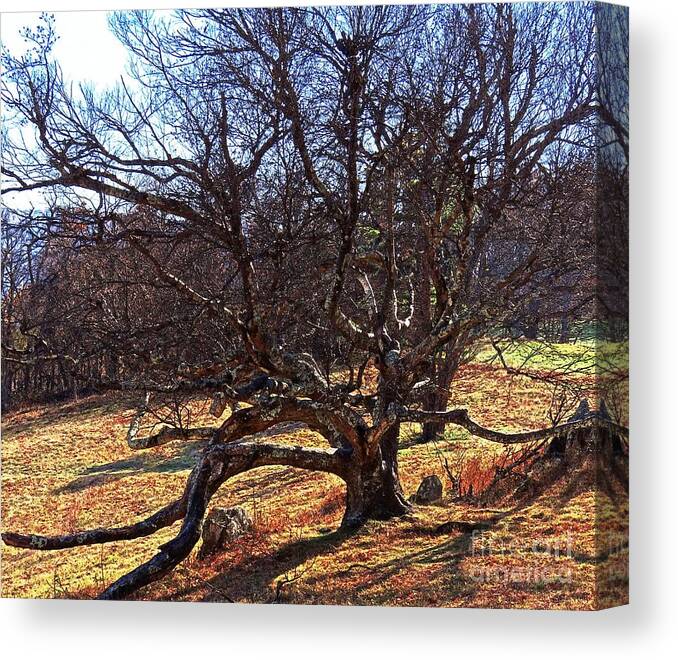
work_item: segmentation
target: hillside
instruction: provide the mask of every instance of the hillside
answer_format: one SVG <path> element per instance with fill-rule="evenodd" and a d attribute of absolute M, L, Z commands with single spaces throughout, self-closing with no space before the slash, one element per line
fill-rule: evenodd
<path fill-rule="evenodd" d="M 459 476 L 462 493 L 479 492 L 492 478 L 503 448 L 451 427 L 443 440 L 425 445 L 415 444 L 416 428 L 406 426 L 401 433 L 400 470 L 406 495 L 414 493 L 424 475 L 438 474 L 446 490 L 441 503 L 418 507 L 407 517 L 390 522 L 371 522 L 353 534 L 337 531 L 343 508 L 343 488 L 339 478 L 290 468 L 260 468 L 226 482 L 211 504 L 218 506 L 243 505 L 255 521 L 253 531 L 211 560 L 199 561 L 195 553 L 173 573 L 138 593 L 138 599 L 471 607 L 590 608 L 590 603 L 620 602 L 626 583 L 628 508 L 625 493 L 613 488 L 600 492 L 594 474 L 567 475 L 534 500 L 487 503 L 453 492 L 449 474 Z M 134 453 L 124 439 L 134 409 L 114 392 L 50 406 L 36 406 L 3 416 L 2 459 L 2 529 L 52 534 L 128 523 L 151 513 L 180 493 L 199 448 L 199 442 L 178 442 Z M 129 542 L 42 553 L 2 546 L 2 597 L 90 598 L 126 571 L 145 560 L 176 533 L 177 524 L 150 537 Z M 537 380 L 509 376 L 492 365 L 477 362 L 465 368 L 452 395 L 451 404 L 464 403 L 474 417 L 491 426 L 515 430 L 546 425 L 550 394 Z M 321 438 L 305 428 L 290 424 L 276 432 L 276 441 L 308 445 L 323 443 Z M 195 412 L 211 424 L 206 401 Z M 606 585 L 599 594 L 593 593 L 597 583 Z"/>

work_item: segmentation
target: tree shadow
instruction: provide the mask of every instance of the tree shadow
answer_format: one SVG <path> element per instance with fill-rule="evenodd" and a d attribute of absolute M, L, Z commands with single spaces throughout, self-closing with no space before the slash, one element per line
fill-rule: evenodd
<path fill-rule="evenodd" d="M 284 586 L 295 579 L 295 575 L 302 576 L 303 572 L 297 573 L 298 568 L 306 562 L 331 551 L 337 550 L 346 540 L 360 532 L 355 529 L 339 528 L 334 531 L 287 543 L 268 555 L 258 556 L 254 559 L 245 558 L 236 565 L 229 563 L 229 553 L 218 563 L 214 565 L 215 575 L 208 584 L 210 588 L 210 595 L 202 599 L 208 601 L 212 600 L 222 602 L 218 594 L 226 594 L 235 601 L 250 601 L 262 603 L 285 603 Z M 183 600 L 189 598 L 206 584 L 191 585 L 172 593 L 172 600 Z M 271 589 L 271 581 L 288 574 L 294 575 L 287 581 L 279 580 L 276 589 Z"/>
<path fill-rule="evenodd" d="M 102 395 L 93 395 L 57 405 L 45 405 L 39 416 L 22 420 L 23 416 L 31 412 L 32 408 L 14 411 L 3 415 L 3 429 L 5 433 L 20 434 L 50 427 L 57 423 L 76 417 L 82 421 L 90 418 L 127 410 L 135 406 L 135 399 L 129 396 L 121 395 L 112 399 L 108 397 L 102 399 Z"/>
<path fill-rule="evenodd" d="M 179 472 L 192 469 L 195 464 L 204 445 L 204 440 L 197 440 L 182 444 L 177 454 L 169 458 L 159 457 L 151 453 L 143 453 L 136 456 L 85 468 L 80 475 L 67 484 L 55 490 L 55 494 L 80 492 L 89 488 L 114 482 L 140 473 L 157 473 L 162 474 Z"/>
<path fill-rule="evenodd" d="M 506 516 L 511 515 L 512 511 L 506 511 L 491 517 L 473 522 L 453 520 L 433 527 L 415 526 L 406 531 L 406 535 L 428 536 L 437 541 L 428 546 L 366 567 L 351 565 L 336 573 L 335 577 L 343 578 L 342 582 L 357 568 L 366 568 L 370 573 L 365 575 L 359 584 L 346 590 L 345 598 L 351 601 L 365 593 L 365 604 L 379 604 L 389 602 L 404 595 L 399 585 L 379 592 L 379 602 L 371 602 L 366 592 L 397 577 L 401 572 L 406 574 L 416 565 L 431 566 L 435 569 L 427 571 L 427 579 L 411 587 L 406 595 L 418 597 L 422 604 L 431 599 L 430 588 L 431 583 L 442 578 L 446 584 L 445 596 L 447 600 L 460 596 L 472 597 L 478 586 L 464 573 L 460 562 L 474 554 L 474 537 L 478 530 L 489 531 Z M 441 604 L 431 600 L 430 605 Z M 439 540 L 441 536 L 446 538 Z"/>
<path fill-rule="evenodd" d="M 377 605 L 403 596 L 402 589 L 397 585 L 380 591 L 378 600 L 369 594 L 370 590 L 408 571 L 415 565 L 438 566 L 428 574 L 431 580 L 442 578 L 447 581 L 446 597 L 472 596 L 477 587 L 460 567 L 460 563 L 473 552 L 474 529 L 488 530 L 505 516 L 508 512 L 475 523 L 458 523 L 469 526 L 466 531 L 439 525 L 431 527 L 413 525 L 404 531 L 404 535 L 430 536 L 433 542 L 426 547 L 375 563 L 348 562 L 337 570 L 306 576 L 307 571 L 314 569 L 314 559 L 336 552 L 349 540 L 358 540 L 362 535 L 366 544 L 372 544 L 374 530 L 364 527 L 356 529 L 338 529 L 334 531 L 287 543 L 269 554 L 248 557 L 247 548 L 239 554 L 234 565 L 232 552 L 226 551 L 213 567 L 215 575 L 208 581 L 200 580 L 171 593 L 171 600 L 193 599 L 207 587 L 209 591 L 201 600 L 221 602 L 227 600 L 266 603 L 298 602 L 288 589 L 298 580 L 302 580 L 305 590 L 311 588 L 315 595 L 312 602 L 324 603 L 323 594 L 331 594 L 328 603 L 336 604 Z M 422 601 L 426 600 L 429 582 L 423 581 L 408 592 L 421 596 Z M 358 582 L 354 579 L 356 571 L 362 572 Z M 361 542 L 357 541 L 356 550 L 360 550 Z"/>

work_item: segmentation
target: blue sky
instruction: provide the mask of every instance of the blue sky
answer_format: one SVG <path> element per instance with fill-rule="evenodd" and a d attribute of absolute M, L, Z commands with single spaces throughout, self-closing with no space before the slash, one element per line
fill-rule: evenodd
<path fill-rule="evenodd" d="M 65 79 L 77 82 L 90 82 L 100 89 L 114 85 L 124 73 L 128 57 L 126 49 L 120 44 L 108 27 L 107 18 L 109 11 L 65 11 L 55 13 L 55 30 L 60 38 L 54 48 L 54 55 L 61 66 Z M 9 14 L 3 13 L 0 17 L 0 36 L 3 46 L 13 53 L 20 53 L 25 47 L 25 41 L 20 35 L 21 28 L 36 25 L 40 14 L 36 12 L 21 12 Z M 44 206 L 44 201 L 47 191 L 32 191 L 25 193 L 9 193 L 4 201 L 9 205 L 25 208 Z"/>

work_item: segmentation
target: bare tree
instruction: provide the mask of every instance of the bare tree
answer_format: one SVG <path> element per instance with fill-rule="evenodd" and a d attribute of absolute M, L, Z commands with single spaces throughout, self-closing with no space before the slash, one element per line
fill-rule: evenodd
<path fill-rule="evenodd" d="M 55 198 L 48 212 L 17 214 L 16 231 L 30 229 L 44 246 L 57 239 L 77 254 L 84 281 L 62 280 L 96 310 L 90 342 L 124 358 L 108 381 L 144 396 L 128 437 L 131 447 L 149 447 L 177 436 L 162 431 L 143 437 L 139 430 L 153 400 L 213 392 L 217 411 L 230 404 L 233 413 L 211 435 L 181 497 L 146 520 L 122 528 L 93 530 L 59 538 L 3 533 L 5 543 L 43 550 L 146 536 L 182 518 L 181 532 L 153 558 L 110 586 L 101 597 L 120 598 L 172 570 L 195 546 L 209 498 L 231 476 L 262 465 L 286 465 L 336 474 L 346 482 L 344 526 L 404 514 L 411 508 L 402 491 L 397 467 L 400 423 L 459 424 L 478 437 L 504 444 L 527 443 L 594 426 L 625 433 L 610 420 L 589 417 L 540 430 L 511 434 L 481 427 L 464 409 L 446 410 L 447 392 L 459 366 L 479 343 L 536 314 L 564 319 L 581 312 L 587 294 L 580 289 L 588 266 L 582 249 L 594 228 L 586 209 L 596 147 L 594 15 L 588 4 L 517 5 L 187 11 L 165 20 L 143 12 L 117 14 L 111 25 L 133 55 L 132 79 L 103 94 L 68 86 L 50 53 L 54 38 L 49 21 L 31 35 L 36 47 L 20 57 L 5 56 L 4 104 L 17 126 L 6 142 L 5 193 L 47 189 Z M 328 440 L 328 450 L 270 444 L 250 436 L 288 421 L 302 422 Z M 365 386 L 366 373 L 376 373 L 375 387 Z"/>

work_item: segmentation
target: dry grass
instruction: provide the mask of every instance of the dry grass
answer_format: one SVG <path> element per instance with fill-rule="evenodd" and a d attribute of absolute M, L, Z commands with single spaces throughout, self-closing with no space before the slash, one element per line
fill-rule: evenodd
<path fill-rule="evenodd" d="M 342 514 L 344 488 L 338 478 L 287 468 L 260 468 L 227 482 L 212 501 L 217 506 L 243 505 L 254 519 L 254 530 L 227 550 L 201 563 L 193 555 L 176 572 L 138 594 L 141 599 L 388 605 L 588 609 L 625 601 L 628 509 L 624 495 L 603 494 L 584 476 L 573 484 L 556 484 L 538 499 L 517 507 L 508 501 L 495 510 L 456 500 L 443 463 L 477 489 L 489 479 L 502 449 L 455 429 L 435 444 L 417 445 L 411 441 L 417 428 L 404 428 L 400 470 L 406 495 L 414 492 L 423 476 L 438 473 L 446 487 L 445 499 L 438 505 L 417 508 L 409 517 L 389 522 L 373 522 L 351 535 L 337 530 Z M 2 529 L 50 534 L 125 523 L 147 516 L 180 493 L 200 443 L 176 443 L 140 452 L 129 450 L 124 439 L 132 409 L 111 394 L 59 405 L 36 407 L 7 415 L 3 420 L 2 467 Z M 147 558 L 177 531 L 177 525 L 147 539 L 44 553 L 2 546 L 2 597 L 87 598 Z M 451 404 L 467 406 L 474 417 L 487 425 L 507 429 L 533 428 L 548 422 L 549 390 L 532 379 L 510 378 L 491 365 L 475 364 L 467 367 L 451 395 Z M 275 441 L 321 445 L 318 435 L 290 424 L 279 431 Z"/>

